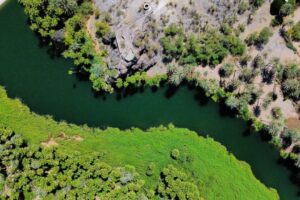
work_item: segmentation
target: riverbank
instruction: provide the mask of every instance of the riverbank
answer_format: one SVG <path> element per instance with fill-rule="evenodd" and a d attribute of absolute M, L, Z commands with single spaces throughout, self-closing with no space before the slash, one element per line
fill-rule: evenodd
<path fill-rule="evenodd" d="M 0 124 L 10 128 L 25 137 L 30 145 L 48 144 L 48 147 L 55 145 L 59 149 L 67 153 L 77 151 L 82 154 L 94 152 L 97 152 L 103 155 L 102 160 L 113 166 L 122 166 L 128 164 L 135 166 L 140 174 L 151 183 L 159 176 L 158 172 L 165 166 L 171 164 L 184 169 L 191 173 L 199 182 L 201 192 L 206 199 L 255 199 L 258 195 L 261 199 L 272 200 L 279 199 L 275 190 L 266 188 L 262 183 L 255 178 L 249 165 L 244 162 L 240 162 L 221 145 L 210 138 L 206 139 L 186 129 L 182 129 L 174 128 L 171 124 L 167 129 L 166 127 L 152 128 L 147 131 L 143 131 L 139 129 L 133 129 L 122 131 L 116 128 L 109 128 L 105 130 L 96 129 L 92 129 L 86 126 L 81 127 L 63 122 L 58 123 L 49 117 L 44 117 L 31 112 L 28 108 L 19 101 L 8 98 L 4 89 L 0 86 Z M 189 160 L 175 162 L 169 155 L 173 149 L 179 149 L 183 157 Z M 143 173 L 147 167 L 152 161 L 156 166 L 155 175 L 150 178 Z"/>
<path fill-rule="evenodd" d="M 0 44 L 3 51 L 0 55 L 1 65 L 0 82 L 7 90 L 10 97 L 18 97 L 35 112 L 45 115 L 49 114 L 59 121 L 63 120 L 77 124 L 87 124 L 94 127 L 118 127 L 122 129 L 126 129 L 134 126 L 144 129 L 162 124 L 174 123 L 179 127 L 186 127 L 204 135 L 209 135 L 227 147 L 229 151 L 236 155 L 239 159 L 247 161 L 252 167 L 257 177 L 267 185 L 278 189 L 282 199 L 299 199 L 293 195 L 297 193 L 298 188 L 289 181 L 290 171 L 277 163 L 279 157 L 276 151 L 266 143 L 262 142 L 259 135 L 246 132 L 247 127 L 245 123 L 239 120 L 223 116 L 218 105 L 204 98 L 198 98 L 200 94 L 198 90 L 183 87 L 170 89 L 166 86 L 154 91 L 148 88 L 142 89 L 137 89 L 134 96 L 130 91 L 121 95 L 118 94 L 94 97 L 90 90 L 90 84 L 86 81 L 81 81 L 72 76 L 68 76 L 67 72 L 72 63 L 66 60 L 58 58 L 52 59 L 47 52 L 47 48 L 39 48 L 39 41 L 26 25 L 27 19 L 21 7 L 14 1 L 7 4 L 0 14 L 0 26 L 7 31 L 1 31 Z M 10 17 L 13 12 L 14 17 Z"/>

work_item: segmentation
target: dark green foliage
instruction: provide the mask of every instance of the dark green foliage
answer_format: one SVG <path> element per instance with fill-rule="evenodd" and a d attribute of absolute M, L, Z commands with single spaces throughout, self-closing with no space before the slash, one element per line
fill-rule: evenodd
<path fill-rule="evenodd" d="M 234 65 L 230 63 L 226 63 L 220 68 L 219 73 L 221 77 L 225 77 L 227 78 L 231 76 L 235 71 L 236 70 Z"/>
<path fill-rule="evenodd" d="M 161 174 L 161 181 L 158 187 L 157 191 L 160 196 L 165 199 L 180 199 L 193 200 L 200 199 L 200 195 L 198 189 L 198 188 L 195 183 L 194 183 L 190 180 L 188 175 L 172 166 L 172 165 L 167 166 L 169 167 L 164 168 Z"/>
<path fill-rule="evenodd" d="M 163 47 L 164 51 L 164 59 L 166 62 L 170 62 L 174 59 L 183 65 L 193 65 L 193 66 L 201 64 L 208 65 L 216 65 L 222 62 L 222 61 L 228 54 L 237 55 L 242 55 L 245 50 L 245 45 L 235 36 L 231 34 L 229 30 L 225 26 L 223 32 L 227 34 L 222 34 L 215 30 L 211 30 L 204 34 L 199 36 L 193 34 L 185 35 L 182 27 L 174 24 L 173 24 L 166 28 L 165 32 L 165 36 L 161 38 L 161 43 Z"/>
<path fill-rule="evenodd" d="M 96 26 L 97 30 L 96 33 L 98 37 L 103 37 L 109 33 L 110 32 L 110 28 L 109 24 L 104 21 L 98 21 L 95 26 Z"/>
<path fill-rule="evenodd" d="M 112 92 L 113 90 L 111 83 L 117 72 L 108 68 L 102 57 L 106 55 L 101 52 L 96 52 L 93 42 L 86 30 L 85 24 L 88 16 L 93 13 L 93 6 L 91 1 L 87 0 L 83 1 L 67 0 L 40 0 L 36 1 L 28 0 L 20 0 L 20 3 L 24 6 L 25 11 L 29 18 L 32 30 L 37 31 L 43 39 L 54 38 L 55 33 L 58 31 L 63 31 L 63 42 L 65 51 L 63 53 L 64 58 L 70 58 L 73 60 L 76 67 L 75 72 L 77 73 L 90 75 L 90 79 L 93 84 L 93 88 L 97 91 L 102 90 L 108 92 Z M 98 30 L 97 33 L 99 36 L 103 36 L 109 32 L 109 26 L 105 23 L 98 23 L 97 26 Z"/>
<path fill-rule="evenodd" d="M 195 44 L 195 47 L 192 45 L 188 45 L 188 47 L 185 55 L 183 55 L 182 60 L 184 65 L 185 64 L 184 59 L 189 56 L 194 53 L 194 56 L 198 62 L 196 63 L 199 64 L 212 65 L 216 65 L 222 62 L 223 59 L 229 54 L 228 49 L 224 46 L 225 40 L 224 36 L 215 31 L 211 31 L 210 33 L 204 34 L 200 37 L 198 42 L 192 43 L 190 44 Z M 193 52 L 194 50 L 196 48 L 196 52 Z"/>
<path fill-rule="evenodd" d="M 294 9 L 293 5 L 289 3 L 286 3 L 282 5 L 279 11 L 279 15 L 282 17 L 288 16 L 288 15 L 292 14 L 292 13 Z"/>
<path fill-rule="evenodd" d="M 125 78 L 124 80 L 120 78 L 117 79 L 115 83 L 117 88 L 126 88 L 130 87 L 134 88 L 143 86 L 158 87 L 160 86 L 161 82 L 167 80 L 167 76 L 166 74 L 158 75 L 152 77 L 148 76 L 146 72 L 137 72 Z"/>
<path fill-rule="evenodd" d="M 290 36 L 293 41 L 300 41 L 300 23 L 295 24 L 288 32 L 289 37 Z"/>
<path fill-rule="evenodd" d="M 1 151 L 0 153 L 1 159 L 0 164 L 2 167 L 0 173 L 2 178 L 5 177 L 5 183 L 8 188 L 9 192 L 2 193 L 2 198 L 19 199 L 25 196 L 28 199 L 41 198 L 72 199 L 76 198 L 83 199 L 95 199 L 96 196 L 102 199 L 114 199 L 123 198 L 134 199 L 143 194 L 144 181 L 139 179 L 139 175 L 136 173 L 134 168 L 130 166 L 114 168 L 105 163 L 101 162 L 101 155 L 94 154 L 84 155 L 75 154 L 71 155 L 66 155 L 54 149 L 46 149 L 29 147 L 20 136 L 9 130 L 1 128 L 0 133 L 1 137 L 0 142 Z"/>
<path fill-rule="evenodd" d="M 179 199 L 200 199 L 198 188 L 194 183 L 190 176 L 172 166 L 164 169 L 160 180 L 150 188 L 145 187 L 145 181 L 141 179 L 133 166 L 117 167 L 113 167 L 103 162 L 102 155 L 98 153 L 80 154 L 75 152 L 68 155 L 56 149 L 50 148 L 32 147 L 27 145 L 23 138 L 9 129 L 0 127 L 0 136 L 0 198 L 7 199 L 89 199 L 141 199 L 145 198 L 150 199 L 157 199 L 156 196 L 167 197 L 175 197 Z M 146 172 L 149 177 L 154 174 L 156 167 L 154 163 L 150 163 Z"/>
<path fill-rule="evenodd" d="M 282 86 L 283 91 L 285 95 L 286 96 L 292 99 L 299 100 L 300 98 L 300 81 L 296 79 L 289 79 L 285 81 Z"/>
<path fill-rule="evenodd" d="M 264 27 L 260 33 L 255 32 L 249 35 L 245 40 L 248 46 L 255 45 L 259 47 L 261 47 L 266 44 L 268 43 L 269 39 L 273 34 L 271 29 L 269 27 Z"/>
<path fill-rule="evenodd" d="M 253 32 L 255 33 L 252 33 L 247 37 L 245 41 L 248 46 L 254 45 L 255 44 L 258 37 L 258 36 L 257 32 Z"/>
<path fill-rule="evenodd" d="M 255 7 L 260 7 L 264 2 L 264 0 L 250 0 L 250 3 Z"/>
<path fill-rule="evenodd" d="M 278 74 L 278 78 L 281 82 L 282 90 L 285 97 L 292 99 L 296 101 L 300 99 L 300 68 L 299 66 L 295 64 L 290 64 L 292 65 L 287 65 L 287 66 L 283 68 L 283 70 L 277 69 L 279 70 Z"/>
<path fill-rule="evenodd" d="M 296 0 L 287 0 L 289 1 L 283 0 L 273 0 L 272 4 L 271 5 L 271 10 L 270 10 L 272 15 L 281 16 L 279 17 L 287 16 L 285 15 L 279 15 L 284 13 L 287 14 L 292 14 L 288 12 L 284 12 L 291 9 L 293 10 L 291 11 L 293 11 L 296 5 Z M 287 8 L 290 7 L 292 8 Z M 287 5 L 288 4 L 290 5 Z"/>
<path fill-rule="evenodd" d="M 247 68 L 243 68 L 239 76 L 239 79 L 244 82 L 247 83 L 252 83 L 254 79 L 257 75 L 257 71 L 254 69 L 246 67 Z"/>
<path fill-rule="evenodd" d="M 91 13 L 93 9 L 92 8 L 91 2 L 87 1 L 84 2 L 75 0 L 39 0 L 35 1 L 29 0 L 20 0 L 20 2 L 24 7 L 25 12 L 29 18 L 31 29 L 37 32 L 44 38 L 52 37 L 57 30 L 64 28 L 64 24 L 68 19 L 76 14 L 81 14 L 86 15 Z"/>
<path fill-rule="evenodd" d="M 94 54 L 93 43 L 83 28 L 84 24 L 84 22 L 81 15 L 75 15 L 66 22 L 65 26 L 65 38 L 64 42 L 68 48 L 67 49 L 64 53 L 64 57 L 73 59 L 76 66 L 83 67 L 90 67 L 92 63 L 91 62 L 92 57 L 93 59 Z"/>
<path fill-rule="evenodd" d="M 262 28 L 264 29 L 260 32 L 256 41 L 256 45 L 263 45 L 268 43 L 269 39 L 272 35 L 273 34 L 271 29 L 267 27 L 264 27 L 266 28 Z"/>
<path fill-rule="evenodd" d="M 239 56 L 244 54 L 246 46 L 245 45 L 239 38 L 233 35 L 229 35 L 224 38 L 223 43 L 224 47 L 228 49 L 231 54 L 235 56 Z"/>
<path fill-rule="evenodd" d="M 185 37 L 184 39 L 183 29 L 181 27 L 174 25 L 176 24 L 171 24 L 170 26 L 165 29 L 165 37 L 161 38 L 161 43 L 164 48 L 164 57 L 165 61 L 170 62 L 173 60 L 171 59 L 178 59 L 183 52 L 184 41 Z"/>

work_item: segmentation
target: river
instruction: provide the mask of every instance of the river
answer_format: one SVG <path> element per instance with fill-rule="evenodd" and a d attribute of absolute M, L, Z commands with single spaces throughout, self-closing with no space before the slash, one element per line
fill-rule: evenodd
<path fill-rule="evenodd" d="M 144 129 L 162 124 L 172 123 L 179 127 L 185 127 L 195 131 L 202 135 L 209 135 L 227 147 L 238 159 L 243 160 L 250 164 L 256 177 L 269 187 L 273 187 L 278 190 L 281 199 L 288 200 L 300 199 L 297 195 L 299 188 L 290 181 L 291 172 L 279 163 L 279 154 L 272 146 L 262 141 L 257 133 L 248 133 L 246 123 L 241 120 L 222 115 L 220 106 L 216 103 L 200 98 L 199 92 L 186 86 L 181 87 L 176 90 L 169 90 L 167 86 L 157 90 L 146 89 L 125 97 L 115 94 L 96 98 L 91 91 L 91 84 L 87 81 L 80 81 L 75 77 L 67 74 L 68 69 L 73 65 L 70 61 L 60 58 L 51 57 L 46 47 L 41 47 L 38 39 L 32 31 L 28 28 L 27 19 L 17 1 L 12 0 L 4 5 L 0 11 L 0 84 L 5 86 L 10 97 L 18 97 L 36 113 L 52 115 L 57 120 L 62 120 L 78 124 L 85 124 L 92 126 L 104 127 L 109 126 L 122 128 L 139 127 Z"/>

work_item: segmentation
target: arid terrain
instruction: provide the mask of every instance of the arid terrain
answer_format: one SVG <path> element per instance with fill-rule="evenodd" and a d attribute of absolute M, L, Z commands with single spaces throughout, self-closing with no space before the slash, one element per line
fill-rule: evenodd
<path fill-rule="evenodd" d="M 202 1 L 184 0 L 158 0 L 154 1 L 134 0 L 93 0 L 99 12 L 99 16 L 92 15 L 88 22 L 88 30 L 94 41 L 96 49 L 106 49 L 108 53 L 106 58 L 109 68 L 113 69 L 117 69 L 119 76 L 130 74 L 139 71 L 147 71 L 149 76 L 154 76 L 158 74 L 163 74 L 168 72 L 167 65 L 163 62 L 162 49 L 159 39 L 163 37 L 165 27 L 171 24 L 181 24 L 185 30 L 185 34 L 195 33 L 200 34 L 205 33 L 210 27 L 219 28 L 225 23 L 236 28 L 243 23 L 244 29 L 239 36 L 243 41 L 251 34 L 255 32 L 259 32 L 265 27 L 269 27 L 274 17 L 270 13 L 270 9 L 271 1 L 266 1 L 257 9 L 246 9 L 241 12 L 241 7 L 246 1 L 239 0 L 223 1 L 214 0 L 210 1 L 206 0 Z M 279 59 L 283 63 L 299 63 L 300 59 L 299 54 L 289 49 L 280 34 L 280 27 L 272 28 L 272 35 L 267 43 L 262 48 L 258 48 L 251 46 L 246 49 L 246 54 L 252 59 L 260 55 L 264 57 L 266 63 L 270 62 L 275 59 Z M 251 110 L 265 99 L 270 92 L 277 91 L 278 98 L 269 104 L 268 108 L 263 110 L 259 116 L 261 120 L 267 123 L 271 122 L 272 118 L 272 108 L 277 107 L 282 108 L 282 112 L 285 119 L 291 119 L 296 120 L 300 117 L 297 112 L 296 103 L 284 98 L 280 91 L 280 86 L 274 81 L 269 84 L 264 84 L 260 75 L 255 77 L 253 84 L 260 88 L 262 94 L 257 103 L 248 106 Z M 236 58 L 229 56 L 220 64 L 214 67 L 199 66 L 194 70 L 200 72 L 210 79 L 220 80 L 219 71 L 222 66 L 227 62 L 233 62 L 237 67 L 237 72 L 226 80 L 234 79 L 238 77 L 242 68 Z M 110 27 L 109 32 L 99 38 L 96 33 L 97 28 L 96 25 L 98 21 L 106 21 Z M 296 22 L 300 21 L 300 9 L 297 9 L 289 20 Z M 243 90 L 244 84 L 239 87 Z M 299 48 L 299 44 L 296 44 L 296 48 Z M 247 66 L 250 67 L 251 63 L 250 61 Z"/>

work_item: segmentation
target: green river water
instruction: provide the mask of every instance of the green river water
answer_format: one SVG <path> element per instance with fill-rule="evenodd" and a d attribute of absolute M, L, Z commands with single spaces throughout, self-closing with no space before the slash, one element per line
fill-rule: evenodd
<path fill-rule="evenodd" d="M 60 58 L 51 58 L 45 47 L 40 47 L 38 39 L 32 31 L 28 28 L 27 21 L 22 9 L 15 0 L 12 0 L 0 8 L 0 84 L 5 86 L 10 97 L 18 97 L 36 113 L 52 115 L 57 120 L 63 120 L 78 124 L 86 124 L 90 126 L 107 127 L 105 126 L 118 127 L 124 129 L 134 126 L 144 129 L 162 124 L 172 123 L 179 127 L 185 127 L 195 131 L 202 135 L 209 135 L 224 145 L 239 159 L 248 162 L 251 166 L 256 177 L 269 187 L 273 187 L 278 190 L 281 199 L 288 200 L 295 200 L 300 198 L 298 193 L 299 188 L 290 181 L 291 172 L 279 163 L 279 156 L 277 151 L 270 145 L 262 141 L 258 134 L 248 134 L 246 122 L 220 114 L 220 106 L 216 103 L 209 101 L 200 101 L 198 91 L 185 86 L 181 87 L 171 95 L 167 86 L 153 92 L 150 88 L 121 99 L 117 94 L 109 95 L 105 98 L 101 97 L 96 98 L 91 91 L 91 84 L 87 81 L 79 81 L 76 77 L 66 74 L 72 65 L 70 61 Z"/>

